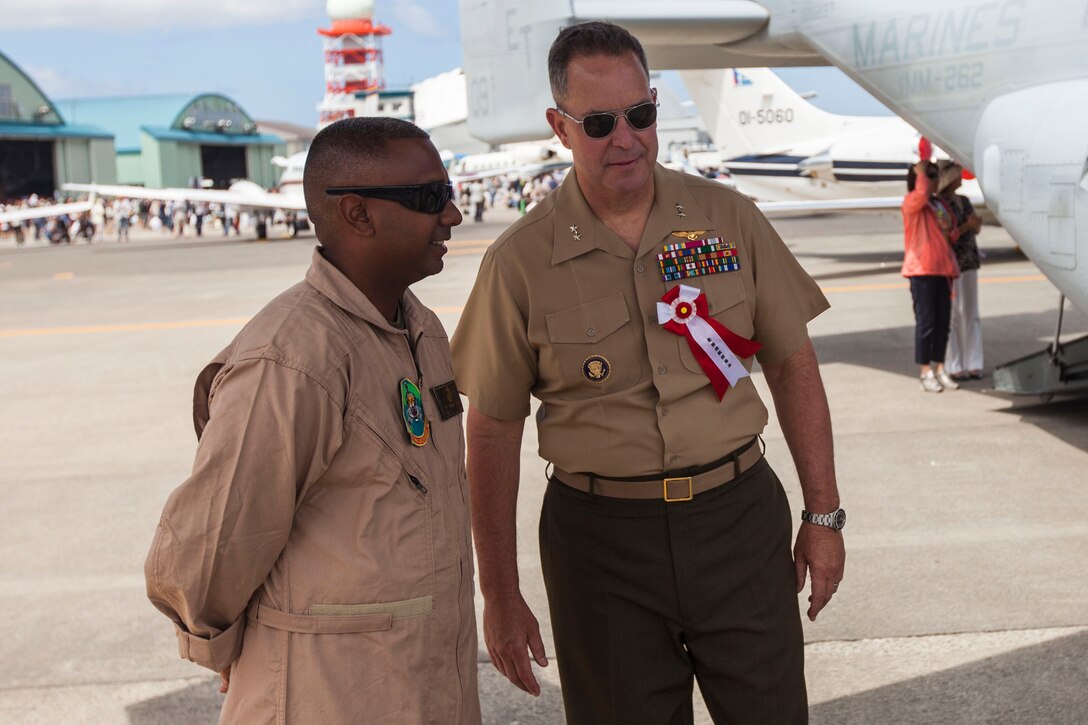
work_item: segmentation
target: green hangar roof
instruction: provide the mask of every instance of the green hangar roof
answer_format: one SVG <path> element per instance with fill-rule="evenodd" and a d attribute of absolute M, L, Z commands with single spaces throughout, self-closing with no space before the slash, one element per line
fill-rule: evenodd
<path fill-rule="evenodd" d="M 66 123 L 66 119 L 60 114 L 56 105 L 24 71 L 4 54 L 0 52 L 0 137 L 49 139 L 58 138 L 111 138 L 112 134 L 95 125 Z"/>
<path fill-rule="evenodd" d="M 167 95 L 103 98 L 71 99 L 56 102 L 58 109 L 69 121 L 99 126 L 114 134 L 117 153 L 139 152 L 141 131 L 159 140 L 186 141 L 205 144 L 212 143 L 234 145 L 283 143 L 278 136 L 257 134 L 257 125 L 239 105 L 227 97 L 216 94 L 174 94 Z"/>

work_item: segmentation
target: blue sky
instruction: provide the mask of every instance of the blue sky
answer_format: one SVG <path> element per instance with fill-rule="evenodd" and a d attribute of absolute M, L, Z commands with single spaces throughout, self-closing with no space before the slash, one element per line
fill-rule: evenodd
<path fill-rule="evenodd" d="M 165 93 L 218 92 L 233 98 L 257 119 L 284 120 L 312 127 L 316 122 L 316 106 L 323 92 L 322 47 L 316 28 L 329 26 L 324 0 L 188 0 L 179 3 L 160 0 L 0 0 L 0 50 L 33 77 L 48 95 L 57 98 Z M 462 65 L 457 0 L 375 0 L 375 18 L 394 29 L 383 42 L 387 88 L 399 88 Z M 799 91 L 818 91 L 814 104 L 837 113 L 884 115 L 889 112 L 835 68 L 783 69 L 784 80 Z"/>

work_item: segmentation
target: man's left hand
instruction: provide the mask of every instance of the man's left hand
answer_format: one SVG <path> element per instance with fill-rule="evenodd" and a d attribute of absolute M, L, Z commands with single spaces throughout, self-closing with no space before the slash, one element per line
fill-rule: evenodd
<path fill-rule="evenodd" d="M 802 522 L 797 537 L 794 550 L 798 594 L 804 589 L 807 574 L 811 574 L 811 592 L 809 598 L 810 605 L 807 614 L 810 621 L 814 621 L 821 610 L 829 603 L 843 577 L 845 561 L 845 551 L 842 532 L 830 528 Z"/>

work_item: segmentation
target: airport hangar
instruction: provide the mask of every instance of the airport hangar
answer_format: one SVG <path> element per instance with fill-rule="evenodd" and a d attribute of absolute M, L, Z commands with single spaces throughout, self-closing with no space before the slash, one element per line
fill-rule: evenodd
<path fill-rule="evenodd" d="M 119 183 L 152 187 L 191 187 L 198 178 L 210 180 L 214 188 L 227 188 L 233 180 L 248 179 L 266 188 L 274 187 L 282 170 L 271 163 L 273 156 L 285 154 L 286 146 L 281 136 L 259 132 L 257 123 L 233 99 L 217 94 L 172 94 L 164 95 L 58 100 L 58 109 L 69 121 L 97 125 L 113 135 L 116 154 L 116 178 Z"/>
<path fill-rule="evenodd" d="M 152 187 L 188 187 L 198 178 L 210 179 L 216 188 L 226 188 L 232 180 L 247 178 L 265 187 L 274 186 L 282 169 L 271 164 L 272 157 L 286 152 L 284 141 L 276 134 L 260 133 L 257 124 L 234 100 L 215 94 L 76 99 L 53 102 L 23 70 L 0 52 L 0 198 L 18 198 L 34 193 L 49 197 L 65 183 L 131 184 Z"/>
<path fill-rule="evenodd" d="M 21 198 L 33 194 L 49 197 L 66 182 L 115 184 L 117 179 L 113 134 L 96 125 L 75 124 L 61 115 L 56 106 L 41 90 L 33 80 L 7 57 L 0 52 L 0 200 Z"/>

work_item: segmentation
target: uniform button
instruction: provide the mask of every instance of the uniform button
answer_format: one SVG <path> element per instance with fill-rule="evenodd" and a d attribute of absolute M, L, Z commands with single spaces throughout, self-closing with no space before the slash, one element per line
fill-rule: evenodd
<path fill-rule="evenodd" d="M 657 368 L 657 372 L 662 375 L 666 373 L 666 369 L 667 370 L 665 366 L 660 366 Z"/>
<path fill-rule="evenodd" d="M 665 407 L 663 409 L 662 407 L 660 414 L 663 416 L 667 416 L 669 412 L 669 408 Z"/>
<path fill-rule="evenodd" d="M 657 317 L 656 313 L 651 313 L 647 315 L 647 320 L 652 323 L 657 323 Z"/>
<path fill-rule="evenodd" d="M 669 456 L 668 460 L 670 463 L 674 463 L 678 460 L 679 456 L 675 454 L 673 454 Z"/>
<path fill-rule="evenodd" d="M 636 268 L 639 273 L 641 273 L 645 272 L 645 268 L 644 265 L 640 264 Z"/>
<path fill-rule="evenodd" d="M 596 333 L 595 329 L 593 328 L 588 328 L 586 331 L 587 336 L 593 338 L 591 337 L 595 337 Z"/>

